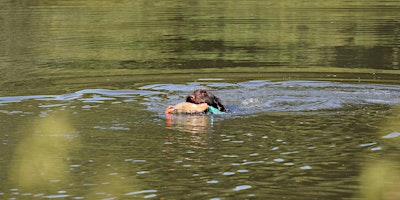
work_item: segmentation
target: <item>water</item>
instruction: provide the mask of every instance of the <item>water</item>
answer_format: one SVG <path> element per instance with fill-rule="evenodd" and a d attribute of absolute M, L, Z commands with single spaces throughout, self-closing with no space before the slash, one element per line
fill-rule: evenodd
<path fill-rule="evenodd" d="M 398 109 L 393 110 L 400 98 L 400 87 L 391 85 L 359 84 L 313 81 L 250 81 L 235 83 L 205 81 L 185 84 L 164 84 L 148 85 L 135 90 L 88 89 L 60 95 L 12 96 L 0 98 L 2 121 L 2 191 L 1 195 L 6 198 L 70 198 L 74 199 L 137 198 L 276 198 L 348 198 L 357 194 L 360 170 L 387 154 L 394 154 L 399 151 L 396 142 L 398 138 Z M 169 122 L 162 113 L 166 104 L 180 102 L 189 91 L 200 86 L 209 89 L 224 99 L 227 105 L 236 105 L 236 110 L 226 115 L 177 115 Z M 387 125 L 384 119 L 392 122 Z"/>
<path fill-rule="evenodd" d="M 78 1 L 5 1 L 0 3 L 0 87 L 0 199 L 397 199 L 400 176 L 399 149 L 400 90 L 399 63 L 399 3 L 395 1 L 323 1 L 248 1 L 244 2 L 220 1 Z M 179 103 L 184 100 L 186 95 L 198 88 L 206 88 L 222 99 L 232 112 L 221 115 L 177 115 L 167 119 L 163 112 L 167 105 Z"/>

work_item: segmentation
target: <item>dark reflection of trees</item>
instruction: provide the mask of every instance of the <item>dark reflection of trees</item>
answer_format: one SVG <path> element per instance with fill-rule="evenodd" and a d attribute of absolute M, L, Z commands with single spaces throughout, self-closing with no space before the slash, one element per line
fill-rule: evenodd
<path fill-rule="evenodd" d="M 380 45 L 371 46 L 365 45 L 354 45 L 354 40 L 356 36 L 358 23 L 353 23 L 348 27 L 342 30 L 341 34 L 349 36 L 347 45 L 334 47 L 334 52 L 335 58 L 332 60 L 333 66 L 344 67 L 370 68 L 379 69 L 399 69 L 399 64 L 400 60 L 398 44 L 398 36 L 400 32 L 400 24 L 391 20 L 387 21 L 381 21 L 373 28 L 370 34 L 374 37 L 370 38 L 380 41 Z"/>
<path fill-rule="evenodd" d="M 266 62 L 260 61 L 256 59 L 245 58 L 227 59 L 225 57 L 233 52 L 241 52 L 246 55 L 259 53 L 261 51 L 268 51 L 264 48 L 245 44 L 239 45 L 229 45 L 228 42 L 221 39 L 214 40 L 202 39 L 191 40 L 187 38 L 179 37 L 178 38 L 164 39 L 163 43 L 167 44 L 168 52 L 175 54 L 175 58 L 168 59 L 165 64 L 170 67 L 179 68 L 204 68 L 227 67 L 225 66 L 233 67 L 248 66 L 246 67 L 275 66 L 281 66 L 287 63 L 273 62 L 274 61 Z M 205 58 L 203 59 L 192 57 L 187 52 L 198 52 L 198 54 L 217 54 L 216 58 Z"/>
<path fill-rule="evenodd" d="M 30 1 L 12 1 L 12 3 L 6 4 L 0 4 L 1 9 L 4 10 L 0 16 L 1 29 L 0 34 L 0 58 L 5 59 L 5 63 L 2 60 L 0 68 L 2 71 L 2 81 L 6 80 L 15 80 L 27 74 L 25 73 L 31 69 L 20 66 L 26 64 L 32 65 L 36 60 L 32 54 L 34 50 L 34 42 L 37 38 L 36 32 L 33 29 L 32 17 L 34 14 L 30 7 Z M 10 69 L 2 70 L 3 67 L 10 67 Z M 20 13 L 22 9 L 24 12 Z"/>
<path fill-rule="evenodd" d="M 228 41 L 225 37 L 225 34 L 232 34 L 227 32 L 232 31 L 225 25 L 233 23 L 232 19 L 225 18 L 226 12 L 230 12 L 224 3 L 219 3 L 212 7 L 214 12 L 205 11 L 197 2 L 182 2 L 175 7 L 171 7 L 165 12 L 170 14 L 168 21 L 173 30 L 173 34 L 167 35 L 161 39 L 159 43 L 162 44 L 165 51 L 174 54 L 164 64 L 169 67 L 178 68 L 201 68 L 232 67 L 246 66 L 249 67 L 272 66 L 280 66 L 284 64 L 278 62 L 260 61 L 255 57 L 261 52 L 266 52 L 268 48 L 257 46 L 257 42 Z M 211 39 L 201 38 L 201 35 L 208 29 Z M 232 58 L 232 54 L 240 54 L 241 56 Z M 259 14 L 258 9 L 254 9 L 254 13 Z M 191 19 L 193 18 L 200 17 L 206 19 Z M 258 23 L 253 24 L 258 28 L 260 28 Z M 200 54 L 202 58 L 198 58 Z"/>
<path fill-rule="evenodd" d="M 322 24 L 316 25 L 311 23 L 312 19 L 294 21 L 292 25 L 283 24 L 293 16 L 284 13 L 273 13 L 265 14 L 264 10 L 254 5 L 251 19 L 233 19 L 228 17 L 232 14 L 229 6 L 223 3 L 216 5 L 215 12 L 201 11 L 202 4 L 190 3 L 180 3 L 179 6 L 169 8 L 168 13 L 175 13 L 168 18 L 169 24 L 173 27 L 174 33 L 160 40 L 166 51 L 174 55 L 164 63 L 169 67 L 179 68 L 236 67 L 241 66 L 252 67 L 285 66 L 297 67 L 314 66 L 328 66 L 354 68 L 393 69 L 399 69 L 399 51 L 396 45 L 399 26 L 393 20 L 375 24 L 375 20 L 369 21 L 370 27 L 360 26 L 361 21 L 345 21 L 343 28 L 333 29 L 332 36 L 340 38 L 342 43 L 335 46 L 335 38 L 329 41 L 330 45 L 321 46 L 322 38 L 326 37 L 322 31 L 316 30 L 319 26 L 329 28 Z M 242 23 L 248 28 L 241 28 L 237 31 L 247 32 L 251 35 L 255 33 L 266 33 L 262 35 L 255 35 L 260 38 L 251 38 L 247 41 L 240 40 L 239 36 L 235 38 L 231 25 L 238 25 Z M 317 17 L 319 13 L 312 10 L 305 10 L 301 14 L 308 13 L 312 17 Z M 354 41 L 360 38 L 360 33 L 365 34 L 365 40 L 372 43 L 364 45 L 363 41 Z M 207 39 L 201 36 L 208 29 L 211 37 Z M 292 35 L 289 34 L 294 30 L 296 38 L 292 40 L 285 40 Z M 238 40 L 228 41 L 227 35 Z M 283 39 L 275 42 L 274 38 L 281 38 Z M 195 17 L 202 17 L 202 19 L 191 19 Z M 210 17 L 204 14 L 216 15 Z M 271 27 L 266 25 L 272 23 Z M 271 20 L 275 18 L 280 20 Z"/>
<path fill-rule="evenodd" d="M 399 69 L 399 38 L 400 26 L 396 18 L 395 7 L 385 10 L 380 8 L 378 3 L 368 1 L 372 8 L 365 11 L 357 7 L 349 7 L 355 2 L 346 3 L 342 1 L 319 3 L 298 3 L 295 7 L 290 3 L 254 1 L 243 3 L 227 1 L 170 1 L 166 3 L 143 1 L 122 1 L 118 3 L 65 1 L 22 1 L 22 3 L 4 3 L 7 17 L 2 17 L 4 30 L 0 32 L 1 56 L 18 63 L 25 60 L 25 65 L 36 62 L 51 66 L 66 68 L 108 69 L 113 68 L 139 69 L 160 68 L 176 68 L 180 69 L 238 67 L 312 67 L 316 66 L 372 68 L 377 69 Z M 33 11 L 34 6 L 42 6 L 40 10 Z M 52 12 L 46 13 L 48 7 Z"/>
<path fill-rule="evenodd" d="M 395 54 L 394 49 L 389 47 L 381 46 L 368 47 L 360 46 L 339 46 L 334 48 L 336 57 L 333 61 L 334 66 L 350 68 L 354 67 L 361 68 L 387 69 L 396 69 L 399 67 L 392 64 L 392 57 L 391 55 Z"/>

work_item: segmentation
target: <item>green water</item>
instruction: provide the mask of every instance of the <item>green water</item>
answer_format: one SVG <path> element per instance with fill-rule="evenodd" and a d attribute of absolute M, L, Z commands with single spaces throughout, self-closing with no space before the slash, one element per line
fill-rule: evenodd
<path fill-rule="evenodd" d="M 5 1 L 0 3 L 0 178 L 0 199 L 279 199 L 397 199 L 400 195 L 397 189 L 400 178 L 399 148 L 400 50 L 400 3 L 396 1 L 202 1 L 56 1 Z M 197 88 L 206 88 L 218 96 L 234 112 L 222 115 L 177 115 L 170 119 L 165 117 L 163 112 L 167 105 L 178 103 L 184 100 L 185 96 Z"/>

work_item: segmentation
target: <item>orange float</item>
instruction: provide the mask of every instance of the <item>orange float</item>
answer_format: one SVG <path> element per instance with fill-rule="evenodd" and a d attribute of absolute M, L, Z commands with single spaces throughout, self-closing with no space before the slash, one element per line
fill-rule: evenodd
<path fill-rule="evenodd" d="M 186 113 L 188 114 L 197 113 L 201 113 L 205 112 L 208 108 L 209 107 L 207 104 L 207 103 L 196 104 L 187 102 L 183 102 L 175 105 L 171 105 L 166 108 L 165 113 L 166 114 Z"/>

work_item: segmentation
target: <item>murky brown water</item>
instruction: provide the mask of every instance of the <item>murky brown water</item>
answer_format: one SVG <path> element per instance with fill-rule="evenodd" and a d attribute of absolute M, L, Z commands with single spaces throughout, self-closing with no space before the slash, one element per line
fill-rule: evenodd
<path fill-rule="evenodd" d="M 99 1 L 9 1 L 0 3 L 0 87 L 0 199 L 268 199 L 397 199 L 400 176 L 399 150 L 400 90 L 399 64 L 400 6 L 398 1 L 327 1 L 321 2 L 305 1 Z M 220 97 L 233 112 L 225 115 L 177 115 L 170 119 L 165 118 L 163 111 L 167 105 L 183 101 L 186 94 L 198 88 L 207 88 Z"/>

